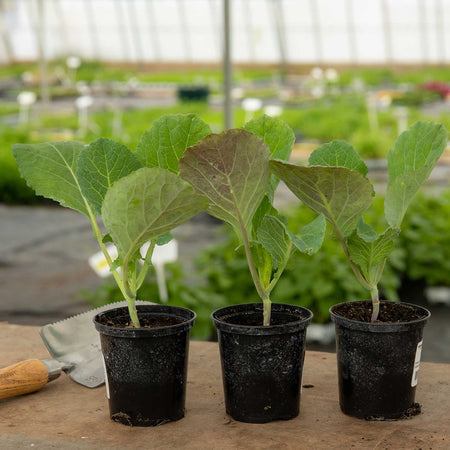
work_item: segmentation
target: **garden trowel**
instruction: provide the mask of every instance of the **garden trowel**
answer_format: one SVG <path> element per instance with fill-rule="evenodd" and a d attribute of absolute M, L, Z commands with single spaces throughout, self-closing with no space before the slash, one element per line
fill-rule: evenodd
<path fill-rule="evenodd" d="M 127 306 L 127 302 L 123 301 L 107 305 L 40 328 L 40 334 L 53 359 L 39 360 L 26 360 L 0 370 L 0 399 L 37 391 L 51 381 L 59 377 L 61 371 L 65 371 L 70 378 L 78 383 L 90 388 L 95 388 L 104 383 L 105 379 L 99 334 L 94 327 L 93 320 L 94 316 L 101 312 L 118 307 Z M 149 302 L 137 301 L 136 304 L 149 304 Z"/>

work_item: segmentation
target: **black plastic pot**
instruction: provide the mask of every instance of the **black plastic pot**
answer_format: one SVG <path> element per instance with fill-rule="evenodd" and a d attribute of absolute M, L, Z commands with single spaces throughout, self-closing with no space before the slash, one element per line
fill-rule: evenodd
<path fill-rule="evenodd" d="M 227 413 L 235 420 L 252 423 L 263 423 L 275 420 L 287 420 L 296 417 L 299 413 L 302 374 L 305 351 L 305 341 L 306 329 L 313 315 L 311 311 L 301 307 L 284 304 L 272 304 L 272 318 L 270 326 L 263 326 L 263 307 L 261 303 L 253 303 L 232 306 L 219 309 L 212 314 L 214 324 L 218 331 L 226 409 Z"/>
<path fill-rule="evenodd" d="M 422 344 L 423 328 L 430 315 L 429 311 L 419 306 L 406 303 L 380 302 L 390 308 L 406 306 L 413 308 L 420 318 L 409 322 L 391 323 L 374 323 L 351 320 L 339 314 L 340 307 L 349 303 L 361 303 L 359 302 L 348 302 L 335 305 L 330 309 L 331 318 L 335 322 L 340 406 L 342 411 L 347 415 L 370 420 L 389 420 L 405 418 L 420 413 L 420 406 L 414 402 Z"/>
<path fill-rule="evenodd" d="M 194 323 L 195 313 L 185 308 L 162 305 L 137 305 L 139 319 L 162 320 L 170 324 L 151 328 L 118 328 L 104 323 L 109 320 L 118 320 L 128 316 L 128 308 L 118 308 L 98 314 L 94 319 L 95 327 L 100 333 L 102 350 L 105 363 L 107 395 L 109 400 L 110 415 L 112 420 L 128 425 L 139 426 L 154 426 L 183 418 L 185 413 L 185 401 L 187 366 L 190 329 Z"/>

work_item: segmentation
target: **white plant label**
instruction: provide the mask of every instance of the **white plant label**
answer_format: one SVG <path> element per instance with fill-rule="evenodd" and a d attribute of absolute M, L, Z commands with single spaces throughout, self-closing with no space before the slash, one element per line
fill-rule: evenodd
<path fill-rule="evenodd" d="M 105 278 L 111 275 L 110 269 L 102 251 L 100 251 L 92 255 L 89 259 L 89 264 L 94 271 L 96 272 L 99 277 Z M 114 261 L 118 256 L 117 248 L 112 244 L 108 244 L 106 247 L 112 261 Z"/>
<path fill-rule="evenodd" d="M 414 367 L 411 382 L 411 386 L 414 387 L 417 385 L 418 379 L 418 375 L 420 364 L 422 350 L 423 340 L 421 340 L 417 345 L 416 353 L 415 356 Z"/>
<path fill-rule="evenodd" d="M 151 260 L 156 272 L 160 299 L 163 303 L 168 301 L 168 295 L 164 270 L 164 264 L 171 262 L 175 262 L 178 258 L 178 242 L 173 238 L 170 242 L 162 246 L 156 245 Z M 89 257 L 89 264 L 99 277 L 105 278 L 112 274 L 111 273 L 109 266 L 102 252 L 100 251 Z M 108 244 L 106 247 L 112 261 L 116 260 L 118 256 L 117 249 L 114 244 Z M 149 247 L 150 243 L 148 242 L 141 247 L 140 251 L 143 259 L 144 258 Z M 120 267 L 116 270 L 120 273 Z M 139 263 L 143 263 L 142 259 Z"/>
<path fill-rule="evenodd" d="M 105 378 L 106 394 L 108 399 L 110 399 L 109 382 L 107 374 L 105 361 L 103 356 L 102 354 L 102 358 L 104 370 Z"/>

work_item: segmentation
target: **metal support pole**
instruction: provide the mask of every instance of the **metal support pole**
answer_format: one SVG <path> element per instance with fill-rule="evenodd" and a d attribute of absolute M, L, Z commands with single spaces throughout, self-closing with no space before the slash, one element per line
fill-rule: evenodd
<path fill-rule="evenodd" d="M 138 24 L 136 7 L 135 0 L 128 1 L 129 6 L 128 9 L 128 14 L 131 27 L 130 27 L 133 39 L 135 51 L 136 59 L 137 62 L 143 62 L 144 60 L 143 49 L 141 41 L 141 35 L 139 31 Z"/>
<path fill-rule="evenodd" d="M 191 62 L 192 58 L 192 53 L 189 32 L 186 19 L 186 12 L 184 6 L 184 0 L 178 0 L 178 8 L 180 20 L 180 27 L 182 31 L 183 42 L 185 50 L 186 60 Z"/>
<path fill-rule="evenodd" d="M 438 49 L 438 58 L 440 64 L 445 64 L 446 60 L 446 46 L 445 42 L 446 36 L 444 24 L 444 6 L 442 0 L 435 0 L 436 12 L 436 37 Z"/>
<path fill-rule="evenodd" d="M 286 39 L 284 27 L 284 22 L 282 6 L 282 1 L 278 0 L 269 0 L 272 7 L 272 13 L 274 21 L 275 27 L 276 36 L 279 48 L 280 64 L 282 76 L 283 78 L 287 71 L 287 60 Z"/>
<path fill-rule="evenodd" d="M 229 129 L 233 127 L 233 110 L 231 93 L 232 83 L 231 45 L 231 38 L 230 15 L 230 0 L 223 0 L 223 20 L 224 42 L 223 61 L 224 83 L 224 121 L 225 129 Z"/>
<path fill-rule="evenodd" d="M 213 33 L 216 39 L 216 43 L 218 51 L 218 57 L 219 59 L 222 52 L 223 46 L 222 38 L 223 34 L 222 29 L 222 24 L 219 19 L 220 15 L 220 12 L 217 5 L 216 0 L 209 0 L 210 9 L 211 15 L 211 22 L 213 30 Z"/>
<path fill-rule="evenodd" d="M 61 0 L 53 0 L 53 4 L 54 12 L 58 20 L 58 25 L 59 35 L 61 36 L 64 43 L 64 48 L 63 50 L 64 54 L 70 54 L 70 41 L 67 33 L 68 29 L 67 20 L 66 22 L 61 2 Z"/>
<path fill-rule="evenodd" d="M 118 29 L 121 34 L 121 38 L 123 55 L 123 61 L 129 60 L 130 55 L 132 50 L 131 47 L 126 30 L 126 26 L 124 20 L 124 16 L 122 8 L 121 0 L 114 0 L 113 3 L 116 8 L 116 14 L 118 22 Z"/>
<path fill-rule="evenodd" d="M 99 59 L 100 55 L 98 36 L 94 14 L 94 9 L 92 6 L 92 0 L 85 0 L 84 5 L 85 3 L 85 8 L 90 37 L 92 44 L 92 53 L 93 59 Z"/>
<path fill-rule="evenodd" d="M 349 51 L 351 63 L 357 63 L 357 56 L 356 35 L 355 24 L 353 6 L 353 0 L 346 0 L 345 7 L 346 5 L 347 26 L 347 30 L 349 47 Z"/>
<path fill-rule="evenodd" d="M 36 13 L 35 27 L 37 38 L 39 60 L 40 82 L 40 89 L 41 99 L 43 103 L 44 109 L 48 108 L 50 100 L 50 94 L 48 78 L 48 68 L 45 50 L 45 17 L 44 0 L 36 0 L 35 4 L 37 15 Z"/>
<path fill-rule="evenodd" d="M 253 29 L 251 19 L 251 12 L 249 4 L 249 0 L 243 0 L 242 2 L 243 10 L 243 14 L 245 22 L 245 26 L 247 35 L 247 40 L 249 52 L 249 60 L 254 63 L 255 59 L 255 51 L 253 37 Z"/>
<path fill-rule="evenodd" d="M 7 58 L 7 63 L 14 62 L 15 59 L 12 45 L 3 19 L 3 14 L 6 8 L 5 2 L 2 0 L 0 0 L 0 32 L 3 45 Z"/>
<path fill-rule="evenodd" d="M 390 16 L 388 7 L 387 0 L 381 0 L 381 5 L 383 21 L 384 42 L 386 61 L 387 59 L 387 63 L 391 64 L 393 59 L 392 35 L 391 30 Z"/>
<path fill-rule="evenodd" d="M 310 7 L 312 18 L 313 26 L 314 40 L 316 49 L 316 53 L 317 61 L 319 64 L 323 62 L 322 37 L 321 35 L 320 24 L 319 14 L 318 11 L 317 0 L 310 0 Z"/>
<path fill-rule="evenodd" d="M 419 21 L 421 37 L 422 61 L 424 64 L 428 62 L 428 39 L 426 21 L 426 7 L 423 0 L 418 0 L 417 6 L 418 4 Z"/>
<path fill-rule="evenodd" d="M 161 55 L 158 36 L 156 20 L 155 17 L 156 17 L 154 5 L 153 0 L 146 0 L 145 4 L 147 8 L 147 17 L 149 25 L 154 57 L 155 60 L 161 60 Z"/>

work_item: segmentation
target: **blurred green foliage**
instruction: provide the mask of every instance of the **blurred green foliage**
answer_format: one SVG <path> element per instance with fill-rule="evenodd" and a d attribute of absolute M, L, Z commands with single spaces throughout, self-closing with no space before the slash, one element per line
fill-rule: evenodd
<path fill-rule="evenodd" d="M 223 129 L 223 114 L 220 108 L 198 103 L 180 103 L 172 106 L 147 109 L 127 109 L 122 112 L 122 131 L 119 137 L 113 135 L 113 124 L 117 119 L 117 107 L 112 104 L 109 109 L 91 114 L 91 122 L 96 125 L 94 133 L 91 129 L 83 136 L 77 135 L 78 119 L 75 110 L 36 117 L 27 125 L 0 124 L 0 202 L 11 203 L 34 203 L 38 201 L 20 177 L 11 153 L 11 144 L 19 142 L 30 143 L 75 139 L 90 142 L 102 136 L 118 140 L 134 151 L 143 129 L 148 129 L 157 118 L 166 113 L 196 113 L 211 126 L 215 133 Z M 287 103 L 281 116 L 294 131 L 299 141 L 317 141 L 317 145 L 336 139 L 347 139 L 364 158 L 383 158 L 396 139 L 398 130 L 395 107 L 378 112 L 378 128 L 372 130 L 369 123 L 365 94 L 351 94 L 344 88 L 340 94 L 331 94 L 332 90 L 322 99 L 305 98 L 301 101 Z M 143 82 L 204 83 L 222 83 L 222 72 L 217 69 L 197 69 L 157 71 L 138 66 L 109 65 L 96 62 L 82 62 L 76 76 L 77 80 L 109 82 L 114 81 L 125 82 L 133 78 Z M 450 71 L 440 68 L 427 67 L 407 70 L 369 69 L 355 69 L 341 71 L 338 85 L 346 87 L 358 76 L 369 86 L 380 86 L 391 83 L 410 82 L 420 86 L 426 80 L 450 81 Z M 400 98 L 393 101 L 393 105 L 400 104 L 409 106 L 409 125 L 420 119 L 431 119 L 419 110 L 419 106 L 435 98 L 437 94 L 415 89 Z M 19 80 L 25 70 L 35 75 L 34 85 L 25 88 L 38 92 L 38 64 L 16 64 L 7 66 L 0 66 L 0 77 L 6 79 L 10 78 Z M 256 69 L 235 70 L 235 83 L 244 81 L 273 80 L 281 75 L 275 68 Z M 264 84 L 254 83 L 245 96 L 273 96 L 278 93 Z M 53 95 L 75 95 L 74 88 L 56 84 L 51 86 Z M 18 108 L 14 102 L 0 103 L 0 115 L 17 114 Z M 246 117 L 245 111 L 237 107 L 234 112 L 234 122 L 236 127 L 242 126 Z M 50 63 L 48 73 L 53 74 L 65 68 L 65 61 L 61 59 Z M 443 113 L 430 118 L 450 128 L 450 115 Z M 264 111 L 257 111 L 254 115 L 259 116 Z"/>
<path fill-rule="evenodd" d="M 155 66 L 147 66 L 140 64 L 109 64 L 96 61 L 82 61 L 80 66 L 76 72 L 76 79 L 88 82 L 96 81 L 109 82 L 117 81 L 125 82 L 133 78 L 141 82 L 166 82 L 179 83 L 212 82 L 222 83 L 223 78 L 222 70 L 219 67 L 215 69 L 203 68 L 172 69 L 168 66 L 166 70 L 155 70 Z M 37 63 L 18 63 L 0 66 L 0 78 L 5 78 L 19 79 L 24 72 L 28 72 L 38 78 L 39 68 Z M 266 79 L 271 79 L 275 71 L 271 68 L 250 68 L 240 69 L 238 68 L 234 70 L 234 80 L 239 81 Z M 63 59 L 58 59 L 50 62 L 48 70 L 51 78 L 58 68 L 58 72 L 67 71 L 66 64 Z"/>
<path fill-rule="evenodd" d="M 408 212 L 403 225 L 403 230 L 400 236 L 400 246 L 405 249 L 405 272 L 408 278 L 416 280 L 423 280 L 429 286 L 450 286 L 450 190 L 446 190 L 442 194 L 435 196 L 426 196 L 422 193 L 416 197 Z"/>
<path fill-rule="evenodd" d="M 210 339 L 215 333 L 209 316 L 218 307 L 247 302 L 259 302 L 248 268 L 244 253 L 231 230 L 225 226 L 221 226 L 222 238 L 218 237 L 219 243 L 204 250 L 196 257 L 194 274 L 185 273 L 180 263 L 166 265 L 167 284 L 169 295 L 169 304 L 184 306 L 197 312 L 196 324 L 192 331 L 193 338 Z M 402 233 L 396 243 L 396 248 L 390 256 L 380 283 L 381 297 L 397 301 L 401 283 L 411 279 L 424 280 L 427 285 L 450 285 L 450 247 L 449 243 L 450 225 L 450 189 L 438 195 L 419 194 L 412 203 L 404 220 Z M 321 323 L 329 321 L 328 308 L 341 301 L 367 299 L 370 294 L 359 285 L 350 269 L 339 243 L 329 228 L 323 246 L 317 254 L 310 256 L 296 252 L 271 296 L 274 302 L 294 304 L 310 308 L 314 313 L 314 322 Z M 118 300 L 121 296 L 120 291 L 112 282 L 107 282 L 102 287 L 92 292 L 84 291 L 83 296 L 95 306 Z M 284 210 L 290 229 L 295 232 L 314 218 L 314 213 L 301 205 Z M 385 199 L 377 197 L 372 207 L 363 218 L 378 231 L 382 231 L 386 226 L 383 212 Z M 158 291 L 154 274 L 150 276 L 139 292 L 139 298 L 158 302 Z"/>
<path fill-rule="evenodd" d="M 359 78 L 366 84 L 370 86 L 390 85 L 400 83 L 422 84 L 428 81 L 435 81 L 450 82 L 450 73 L 447 67 L 442 66 L 440 67 L 409 67 L 393 69 L 383 68 L 346 69 L 340 72 L 339 84 L 344 86 L 351 84 L 355 78 Z"/>

